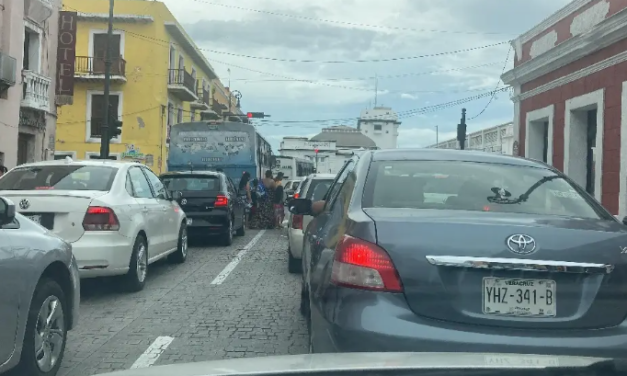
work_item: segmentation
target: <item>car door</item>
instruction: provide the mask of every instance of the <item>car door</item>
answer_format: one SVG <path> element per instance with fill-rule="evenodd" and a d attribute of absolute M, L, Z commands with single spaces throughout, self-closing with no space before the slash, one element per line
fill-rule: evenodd
<path fill-rule="evenodd" d="M 32 282 L 23 277 L 29 275 L 24 269 L 30 265 L 25 258 L 19 256 L 18 252 L 23 252 L 27 254 L 27 244 L 20 241 L 17 233 L 19 231 L 19 223 L 16 219 L 13 223 L 0 227 L 0 272 L 0 284 L 2 284 L 0 291 L 0 323 L 2 323 L 2 330 L 0 330 L 0 364 L 4 363 L 10 359 L 15 349 L 18 326 L 20 316 L 27 315 L 31 296 L 26 296 L 26 283 Z"/>
<path fill-rule="evenodd" d="M 164 251 L 168 251 L 177 248 L 179 228 L 179 216 L 175 209 L 177 206 L 173 201 L 169 199 L 169 195 L 162 181 L 148 168 L 142 167 L 142 170 L 145 174 L 153 190 L 155 199 L 156 199 L 159 206 L 162 232 L 164 247 Z"/>
<path fill-rule="evenodd" d="M 234 207 L 233 206 L 234 214 L 234 228 L 238 229 L 243 226 L 244 220 L 244 204 L 242 196 L 240 195 L 233 182 L 229 177 L 226 177 L 227 181 L 227 185 L 229 193 L 229 200 L 233 199 Z"/>
<path fill-rule="evenodd" d="M 143 214 L 144 228 L 147 234 L 149 258 L 161 253 L 165 250 L 161 216 L 162 216 L 161 207 L 154 195 L 152 188 L 149 182 L 139 166 L 133 166 L 128 170 L 128 175 L 133 187 L 133 195 L 138 205 L 138 210 Z"/>

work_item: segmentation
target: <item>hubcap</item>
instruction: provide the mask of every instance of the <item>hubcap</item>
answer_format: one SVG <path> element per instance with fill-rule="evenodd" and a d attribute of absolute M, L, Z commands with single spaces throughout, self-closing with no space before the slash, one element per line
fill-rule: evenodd
<path fill-rule="evenodd" d="M 65 318 L 62 305 L 59 299 L 55 296 L 49 296 L 42 305 L 39 311 L 35 328 L 35 356 L 38 367 L 44 374 L 52 370 L 58 362 L 63 349 L 63 345 L 65 340 L 64 335 Z"/>
<path fill-rule="evenodd" d="M 147 272 L 147 258 L 146 245 L 142 243 L 139 247 L 137 258 L 137 262 L 136 269 L 137 275 L 139 282 L 144 282 Z"/>
<path fill-rule="evenodd" d="M 182 230 L 181 245 L 181 252 L 184 258 L 186 256 L 188 248 L 188 240 L 186 228 Z"/>

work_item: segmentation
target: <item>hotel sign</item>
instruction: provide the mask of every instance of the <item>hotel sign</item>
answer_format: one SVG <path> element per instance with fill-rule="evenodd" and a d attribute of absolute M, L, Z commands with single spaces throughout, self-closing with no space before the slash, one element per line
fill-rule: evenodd
<path fill-rule="evenodd" d="M 56 101 L 56 105 L 73 105 L 75 64 L 76 60 L 76 45 L 77 23 L 77 12 L 73 12 L 61 11 L 59 17 L 58 45 L 57 52 Z"/>

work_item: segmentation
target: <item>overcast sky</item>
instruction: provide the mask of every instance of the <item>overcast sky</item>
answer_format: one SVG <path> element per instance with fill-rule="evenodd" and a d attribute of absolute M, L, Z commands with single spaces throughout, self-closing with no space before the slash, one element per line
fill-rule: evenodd
<path fill-rule="evenodd" d="M 457 106 L 450 106 L 426 113 L 415 113 L 416 109 L 442 104 L 488 92 L 497 87 L 509 50 L 508 71 L 513 63 L 513 53 L 507 43 L 491 47 L 456 53 L 450 52 L 496 44 L 515 38 L 566 4 L 566 0 L 341 0 L 290 1 L 286 0 L 163 0 L 209 59 L 224 83 L 228 86 L 229 68 L 232 88 L 241 91 L 243 111 L 262 111 L 271 115 L 274 122 L 260 126 L 259 130 L 272 143 L 275 153 L 283 136 L 313 136 L 326 126 L 343 124 L 354 126 L 355 120 L 332 120 L 357 118 L 361 110 L 372 107 L 375 97 L 375 80 L 371 77 L 378 76 L 378 104 L 388 106 L 403 114 L 398 147 L 420 147 L 436 143 L 435 125 L 439 126 L 440 141 L 454 137 L 462 106 L 467 108 L 468 119 L 480 113 L 491 97 L 485 97 Z M 514 110 L 506 91 L 497 95 L 484 113 L 469 122 L 469 132 L 511 121 Z M 432 54 L 440 56 L 412 58 Z M 332 119 L 329 123 L 314 121 Z"/>

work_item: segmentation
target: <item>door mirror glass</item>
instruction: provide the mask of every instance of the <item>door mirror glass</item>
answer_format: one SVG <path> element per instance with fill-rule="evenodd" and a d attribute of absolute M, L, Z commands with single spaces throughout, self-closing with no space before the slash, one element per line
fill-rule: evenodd
<path fill-rule="evenodd" d="M 12 223 L 15 219 L 16 211 L 14 203 L 8 199 L 0 197 L 0 226 L 4 226 L 4 225 Z"/>
<path fill-rule="evenodd" d="M 292 214 L 301 215 L 312 215 L 312 201 L 308 199 L 293 199 L 288 203 L 289 210 Z"/>

